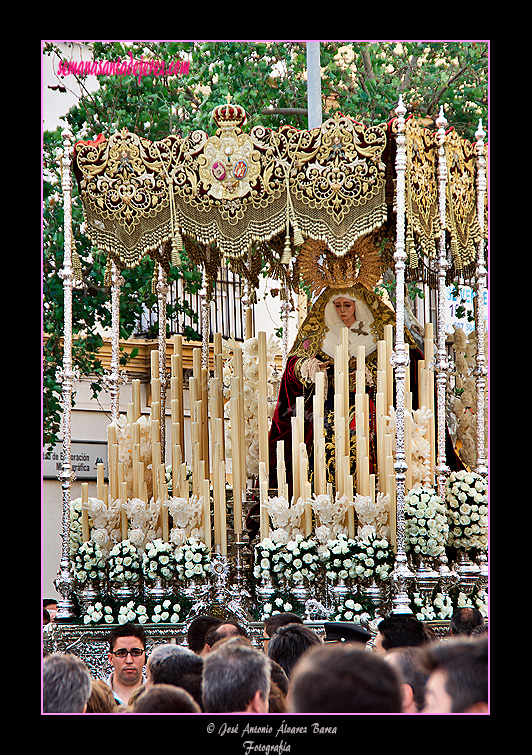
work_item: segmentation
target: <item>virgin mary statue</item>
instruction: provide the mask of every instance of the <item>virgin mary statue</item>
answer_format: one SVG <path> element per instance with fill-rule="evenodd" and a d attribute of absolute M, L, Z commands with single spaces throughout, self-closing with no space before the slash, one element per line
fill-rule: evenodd
<path fill-rule="evenodd" d="M 334 485 L 335 478 L 334 439 L 334 363 L 337 347 L 342 343 L 343 331 L 347 329 L 349 356 L 349 409 L 350 459 L 351 473 L 356 477 L 356 455 L 355 408 L 357 357 L 360 347 L 364 346 L 365 362 L 365 390 L 369 398 L 369 449 L 370 473 L 376 471 L 376 402 L 378 341 L 385 339 L 385 325 L 396 326 L 396 316 L 393 307 L 373 290 L 380 276 L 375 247 L 368 241 L 364 248 L 370 252 L 354 261 L 345 259 L 332 260 L 329 254 L 326 275 L 318 263 L 320 248 L 316 242 L 307 249 L 307 258 L 312 260 L 310 272 L 312 276 L 314 289 L 322 288 L 299 329 L 286 361 L 269 436 L 269 488 L 277 487 L 277 443 L 284 440 L 284 455 L 289 496 L 292 496 L 292 474 L 291 451 L 292 417 L 296 415 L 297 398 L 304 397 L 304 440 L 307 447 L 309 464 L 309 481 L 313 479 L 313 403 L 316 375 L 320 370 L 325 373 L 324 431 L 326 440 L 326 480 Z M 419 324 L 417 332 L 405 326 L 405 341 L 410 347 L 410 389 L 412 393 L 412 409 L 417 409 L 417 362 L 424 356 L 418 345 Z"/>

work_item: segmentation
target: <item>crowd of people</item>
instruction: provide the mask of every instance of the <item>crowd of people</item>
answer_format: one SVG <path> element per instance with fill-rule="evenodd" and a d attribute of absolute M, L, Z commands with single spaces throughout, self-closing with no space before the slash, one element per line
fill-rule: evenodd
<path fill-rule="evenodd" d="M 186 644 L 159 644 L 148 655 L 146 634 L 142 625 L 124 624 L 110 630 L 107 658 L 112 672 L 104 679 L 93 678 L 80 658 L 70 653 L 43 654 L 43 713 L 196 713 L 401 714 L 489 713 L 488 630 L 481 614 L 475 608 L 461 608 L 453 615 L 447 638 L 436 638 L 424 623 L 409 615 L 390 614 L 379 622 L 376 637 L 355 623 L 325 622 L 322 636 L 293 613 L 275 614 L 263 623 L 262 648 L 253 644 L 245 627 L 233 620 L 224 620 L 211 616 L 197 616 L 188 626 Z"/>

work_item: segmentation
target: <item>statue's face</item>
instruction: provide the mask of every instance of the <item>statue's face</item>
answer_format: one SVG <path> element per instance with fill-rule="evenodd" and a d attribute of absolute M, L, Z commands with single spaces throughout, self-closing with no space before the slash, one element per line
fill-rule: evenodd
<path fill-rule="evenodd" d="M 349 327 L 355 322 L 355 302 L 349 299 L 342 297 L 335 299 L 334 304 L 338 315 L 344 324 Z"/>

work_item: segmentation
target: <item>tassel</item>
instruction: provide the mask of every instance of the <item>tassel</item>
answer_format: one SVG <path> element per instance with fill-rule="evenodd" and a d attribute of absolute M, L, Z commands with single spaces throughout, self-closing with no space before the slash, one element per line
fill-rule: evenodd
<path fill-rule="evenodd" d="M 111 274 L 112 276 L 112 267 L 111 260 L 108 256 L 107 260 L 105 273 L 104 280 L 104 284 L 106 287 L 110 287 L 112 283 Z"/>
<path fill-rule="evenodd" d="M 82 271 L 80 259 L 77 251 L 73 248 L 72 255 L 72 263 L 75 280 L 82 282 Z"/>
<path fill-rule="evenodd" d="M 158 273 L 158 264 L 155 264 L 152 279 L 151 287 L 151 291 L 153 295 L 157 295 Z"/>
<path fill-rule="evenodd" d="M 183 240 L 179 232 L 176 232 L 172 238 L 171 247 L 171 262 L 172 266 L 180 266 L 180 253 L 183 249 Z"/>
<path fill-rule="evenodd" d="M 304 242 L 304 238 L 299 228 L 298 224 L 294 220 L 293 228 L 294 226 L 294 245 L 298 247 L 302 246 Z"/>
<path fill-rule="evenodd" d="M 284 251 L 281 260 L 281 264 L 289 264 L 291 257 L 291 245 L 289 233 L 287 230 L 285 241 Z"/>

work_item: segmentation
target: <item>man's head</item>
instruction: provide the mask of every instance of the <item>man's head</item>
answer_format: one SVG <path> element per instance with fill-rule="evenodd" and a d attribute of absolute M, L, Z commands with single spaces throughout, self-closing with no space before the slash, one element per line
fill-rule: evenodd
<path fill-rule="evenodd" d="M 69 654 L 55 654 L 47 657 L 43 663 L 43 713 L 81 713 L 85 711 L 91 692 L 91 679 L 90 674 L 84 663 L 76 656 Z"/>
<path fill-rule="evenodd" d="M 146 636 L 142 627 L 132 624 L 124 624 L 111 631 L 109 638 L 109 645 L 108 660 L 113 669 L 116 681 L 121 685 L 127 687 L 134 687 L 141 683 L 143 667 L 146 661 Z"/>
<path fill-rule="evenodd" d="M 457 608 L 452 617 L 449 626 L 450 635 L 457 636 L 463 635 L 470 636 L 475 628 L 484 625 L 484 619 L 480 611 L 476 608 L 469 606 Z"/>
<path fill-rule="evenodd" d="M 314 647 L 305 654 L 292 673 L 288 697 L 288 707 L 290 712 L 297 713 L 329 714 L 342 713 L 402 713 L 400 682 L 394 669 L 379 656 L 365 650 L 363 645 L 333 643 Z"/>
<path fill-rule="evenodd" d="M 174 644 L 163 644 L 154 648 L 148 659 L 146 667 L 146 689 L 159 684 L 168 684 L 182 688 L 192 695 L 196 702 L 200 705 L 202 704 L 201 693 L 201 684 L 203 665 L 203 658 L 187 648 Z"/>
<path fill-rule="evenodd" d="M 382 656 L 384 660 L 392 665 L 397 671 L 400 677 L 404 713 L 417 713 L 423 710 L 425 687 L 428 676 L 422 662 L 423 647 L 410 647 L 392 648 Z"/>
<path fill-rule="evenodd" d="M 489 658 L 487 637 L 469 639 L 456 639 L 441 643 L 434 643 L 427 648 L 424 654 L 424 661 L 429 676 L 426 684 L 424 713 L 434 714 L 445 713 L 486 713 L 489 709 Z"/>
<path fill-rule="evenodd" d="M 232 620 L 222 621 L 219 625 L 210 628 L 206 633 L 205 638 L 206 651 L 214 646 L 219 640 L 232 636 L 238 636 L 247 637 L 247 631 L 237 622 Z"/>
<path fill-rule="evenodd" d="M 391 615 L 379 621 L 378 628 L 378 632 L 374 642 L 374 651 L 378 653 L 383 653 L 395 647 L 402 647 L 419 646 L 427 644 L 430 639 L 429 635 L 423 623 L 414 617 L 409 615 Z"/>
<path fill-rule="evenodd" d="M 201 709 L 197 703 L 187 691 L 181 688 L 166 684 L 158 684 L 144 691 L 136 700 L 133 706 L 133 712 L 140 714 L 151 713 L 155 714 L 196 713 L 200 713 Z"/>
<path fill-rule="evenodd" d="M 200 655 L 207 651 L 205 640 L 208 631 L 218 626 L 222 623 L 219 618 L 209 615 L 201 615 L 194 618 L 189 625 L 187 632 L 187 641 L 189 649 L 195 653 Z"/>
<path fill-rule="evenodd" d="M 299 616 L 291 612 L 286 612 L 282 613 L 276 613 L 264 620 L 263 629 L 263 648 L 266 653 L 267 651 L 269 641 L 278 629 L 280 627 L 290 623 L 294 623 L 303 624 L 303 619 Z"/>
<path fill-rule="evenodd" d="M 225 641 L 205 657 L 202 683 L 204 711 L 210 713 L 249 712 L 267 713 L 270 687 L 270 662 L 265 654 L 236 638 Z"/>
<path fill-rule="evenodd" d="M 318 634 L 310 628 L 302 624 L 293 623 L 279 627 L 270 640 L 268 647 L 268 656 L 282 667 L 288 677 L 303 654 L 315 645 L 321 645 L 322 641 Z"/>

